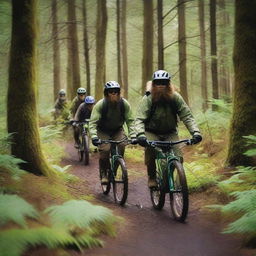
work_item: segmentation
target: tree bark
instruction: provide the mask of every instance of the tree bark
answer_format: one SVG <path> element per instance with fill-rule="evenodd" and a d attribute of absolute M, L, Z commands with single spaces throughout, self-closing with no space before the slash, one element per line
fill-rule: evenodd
<path fill-rule="evenodd" d="M 188 105 L 189 103 L 187 88 L 187 76 L 186 57 L 187 59 L 186 52 L 186 44 L 185 19 L 185 1 L 183 0 L 178 0 L 177 7 L 178 5 L 178 31 L 179 59 L 179 70 L 180 86 L 181 94 L 186 102 Z"/>
<path fill-rule="evenodd" d="M 118 81 L 121 85 L 123 88 L 122 77 L 121 60 L 121 49 L 120 28 L 120 0 L 116 0 L 116 10 L 117 20 L 116 24 L 117 26 L 116 30 L 117 40 L 117 67 Z"/>
<path fill-rule="evenodd" d="M 60 50 L 58 38 L 58 27 L 57 8 L 57 0 L 52 0 L 52 29 L 53 49 L 53 85 L 54 83 L 53 89 L 54 87 L 53 94 L 54 102 L 55 102 L 58 96 L 58 92 L 59 92 L 61 86 L 60 81 Z"/>
<path fill-rule="evenodd" d="M 219 45 L 220 43 L 219 60 L 219 75 L 220 73 L 219 80 L 219 85 L 221 93 L 224 96 L 231 96 L 230 88 L 229 83 L 230 85 L 229 78 L 229 73 L 227 55 L 228 55 L 226 43 L 226 38 L 227 36 L 226 31 L 228 24 L 229 26 L 228 18 L 228 14 L 226 13 L 225 0 L 218 0 L 218 5 L 220 9 L 220 19 L 219 17 L 220 22 L 219 26 L 220 30 L 220 38 Z"/>
<path fill-rule="evenodd" d="M 7 115 L 8 133 L 13 133 L 13 144 L 11 144 L 11 154 L 27 162 L 21 165 L 25 170 L 38 175 L 44 175 L 49 176 L 54 173 L 47 164 L 42 153 L 39 135 L 36 102 L 36 87 L 35 83 L 36 79 L 35 61 L 36 53 L 36 0 L 12 0 L 12 33 L 10 53 L 9 76 L 9 82 L 7 102 Z"/>
<path fill-rule="evenodd" d="M 70 55 L 71 68 L 72 76 L 71 74 L 72 82 L 71 98 L 75 97 L 77 89 L 81 86 L 80 77 L 80 71 L 79 56 L 78 43 L 78 39 L 76 23 L 76 17 L 75 0 L 68 0 L 68 40 L 70 40 L 69 44 L 71 57 Z"/>
<path fill-rule="evenodd" d="M 218 77 L 217 70 L 217 52 L 216 33 L 216 0 L 210 0 L 210 33 L 211 53 L 211 64 L 212 84 L 212 95 L 213 99 L 219 99 Z M 216 106 L 214 104 L 212 107 L 212 110 L 216 110 Z"/>
<path fill-rule="evenodd" d="M 87 13 L 86 4 L 86 0 L 82 0 L 82 4 L 83 22 L 83 27 L 84 45 L 84 54 L 86 70 L 86 85 L 87 95 L 91 95 L 91 91 L 90 76 L 90 65 L 89 48 L 87 28 Z"/>
<path fill-rule="evenodd" d="M 146 82 L 151 79 L 153 71 L 153 0 L 146 0 L 148 1 L 143 1 L 144 11 L 144 18 L 143 39 L 143 50 L 142 71 L 142 81 L 141 94 L 144 95 L 145 91 Z"/>
<path fill-rule="evenodd" d="M 126 0 L 122 0 L 121 3 L 121 44 L 121 51 L 122 69 L 122 80 L 124 91 L 124 96 L 127 100 L 128 98 L 128 62 L 127 51 L 126 28 Z"/>
<path fill-rule="evenodd" d="M 108 19 L 107 15 L 106 0 L 98 0 L 97 3 L 97 13 L 96 44 L 96 66 L 95 89 L 95 96 L 96 100 L 99 100 L 102 96 L 103 87 L 106 81 L 105 68 L 106 63 L 105 56 L 106 41 L 107 27 L 107 19 Z"/>
<path fill-rule="evenodd" d="M 255 165 L 255 160 L 242 154 L 248 149 L 248 148 L 243 137 L 247 135 L 256 135 L 256 118 L 255 120 L 256 106 L 255 102 L 256 96 L 256 53 L 255 49 L 256 41 L 256 0 L 236 0 L 235 5 L 235 40 L 233 56 L 235 76 L 235 82 L 233 104 L 233 115 L 231 123 L 229 147 L 228 152 L 227 163 L 232 166 L 246 165 Z"/>
<path fill-rule="evenodd" d="M 163 31 L 163 0 L 158 0 L 157 9 L 158 28 L 158 69 L 164 69 L 164 50 Z"/>
<path fill-rule="evenodd" d="M 204 112 L 207 110 L 208 106 L 208 98 L 207 79 L 207 71 L 206 54 L 206 50 L 205 31 L 205 25 L 204 12 L 205 14 L 204 7 L 204 0 L 198 0 L 199 21 L 200 33 L 200 37 L 201 65 L 201 91 L 202 101 L 203 99 L 202 107 Z"/>

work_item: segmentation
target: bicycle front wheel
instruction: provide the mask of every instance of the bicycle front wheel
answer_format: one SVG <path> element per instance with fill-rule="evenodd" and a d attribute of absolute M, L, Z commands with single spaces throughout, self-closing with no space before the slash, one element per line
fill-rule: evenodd
<path fill-rule="evenodd" d="M 150 188 L 150 193 L 152 204 L 155 209 L 160 210 L 162 209 L 165 203 L 165 194 L 163 180 L 163 176 L 162 178 L 158 170 L 156 172 L 156 177 L 157 187 L 153 188 Z"/>
<path fill-rule="evenodd" d="M 114 174 L 115 174 L 113 186 L 114 197 L 116 202 L 121 205 L 124 205 L 126 201 L 128 194 L 128 176 L 127 171 L 124 160 L 122 158 L 118 158 L 115 163 L 115 165 Z"/>
<path fill-rule="evenodd" d="M 79 145 L 78 152 L 79 161 L 82 162 L 84 157 L 84 149 L 85 141 L 83 136 L 82 138 L 82 142 L 81 143 L 83 144 Z"/>
<path fill-rule="evenodd" d="M 175 219 L 181 222 L 184 222 L 187 216 L 189 204 L 189 199 L 187 183 L 184 169 L 182 165 L 179 161 L 173 161 L 173 167 L 172 165 L 173 170 L 172 172 L 173 184 L 173 188 L 171 188 L 170 195 L 170 201 L 172 213 Z"/>
<path fill-rule="evenodd" d="M 84 138 L 84 163 L 85 165 L 89 165 L 89 139 L 87 135 L 85 135 Z"/>

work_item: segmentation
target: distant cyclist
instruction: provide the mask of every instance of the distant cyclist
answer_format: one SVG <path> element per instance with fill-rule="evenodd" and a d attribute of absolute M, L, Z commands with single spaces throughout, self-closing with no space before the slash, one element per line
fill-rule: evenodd
<path fill-rule="evenodd" d="M 178 118 L 183 122 L 190 133 L 193 137 L 194 144 L 201 142 L 202 138 L 200 131 L 188 106 L 185 102 L 181 95 L 177 92 L 175 90 L 171 83 L 171 78 L 168 72 L 161 70 L 157 70 L 153 75 L 151 92 L 143 97 L 138 107 L 135 125 L 137 133 L 138 143 L 142 146 L 147 146 L 147 139 L 149 140 L 174 141 L 179 140 L 177 126 Z M 157 186 L 156 179 L 155 151 L 150 147 L 146 147 L 145 152 L 145 163 L 147 167 L 148 177 L 148 186 L 153 187 Z M 176 155 L 183 157 L 178 147 L 174 148 Z"/>
<path fill-rule="evenodd" d="M 74 121 L 75 115 L 77 110 L 80 105 L 80 104 L 84 103 L 86 95 L 86 89 L 81 87 L 77 89 L 77 95 L 72 101 L 70 109 L 71 118 L 69 119 L 72 121 Z M 74 129 L 74 133 L 75 147 L 78 148 L 79 148 L 79 129 L 76 129 L 75 125 L 74 127 L 73 125 Z"/>
<path fill-rule="evenodd" d="M 77 110 L 74 119 L 74 121 L 77 121 L 82 122 L 86 120 L 86 119 L 90 119 L 91 114 L 93 107 L 95 103 L 95 100 L 93 96 L 87 96 L 85 99 L 84 103 L 80 104 L 80 105 Z"/>
<path fill-rule="evenodd" d="M 61 116 L 64 110 L 67 106 L 67 104 L 66 93 L 64 89 L 61 89 L 58 94 L 58 97 L 56 101 L 55 100 L 54 111 L 54 118 L 55 120 Z"/>
<path fill-rule="evenodd" d="M 101 180 L 102 184 L 107 183 L 108 179 L 106 175 L 106 170 L 110 168 L 109 156 L 110 152 L 110 144 L 104 144 L 100 145 L 102 139 L 105 140 L 110 139 L 115 140 L 119 140 L 124 139 L 125 135 L 123 127 L 124 123 L 126 123 L 130 137 L 135 140 L 136 137 L 133 126 L 133 121 L 134 121 L 130 105 L 127 100 L 121 97 L 120 92 L 120 85 L 115 81 L 110 81 L 105 84 L 104 89 L 104 98 L 98 101 L 94 107 L 92 113 L 89 125 L 90 133 L 92 140 L 93 145 L 99 146 L 100 155 L 99 158 L 99 167 L 101 174 Z M 125 148 L 124 142 L 119 145 L 119 151 L 123 156 Z"/>

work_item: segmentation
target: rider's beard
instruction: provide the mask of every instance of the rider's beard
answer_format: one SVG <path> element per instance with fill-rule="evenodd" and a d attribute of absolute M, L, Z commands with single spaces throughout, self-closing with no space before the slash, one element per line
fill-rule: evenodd
<path fill-rule="evenodd" d="M 107 99 L 108 97 L 109 102 L 115 104 L 120 100 L 120 94 L 108 94 Z"/>
<path fill-rule="evenodd" d="M 173 94 L 174 90 L 173 86 L 171 85 L 167 85 L 169 86 L 164 86 L 164 88 L 163 88 L 156 86 L 152 86 L 152 101 L 155 102 L 160 102 L 158 101 L 164 102 L 168 102 L 171 98 Z"/>

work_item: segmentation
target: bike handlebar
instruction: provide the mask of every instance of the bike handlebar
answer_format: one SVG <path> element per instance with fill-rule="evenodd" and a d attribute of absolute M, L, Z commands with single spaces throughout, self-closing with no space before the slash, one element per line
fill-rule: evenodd
<path fill-rule="evenodd" d="M 132 141 L 131 139 L 123 138 L 123 139 L 118 141 L 114 140 L 99 140 L 102 142 L 99 144 L 119 144 L 124 142 L 128 142 L 129 144 L 133 142 Z"/>
<path fill-rule="evenodd" d="M 179 144 L 184 143 L 187 145 L 191 145 L 193 144 L 193 140 L 191 139 L 183 139 L 185 140 L 175 141 L 147 141 L 148 145 L 154 147 L 160 146 L 161 147 L 167 147 Z"/>

